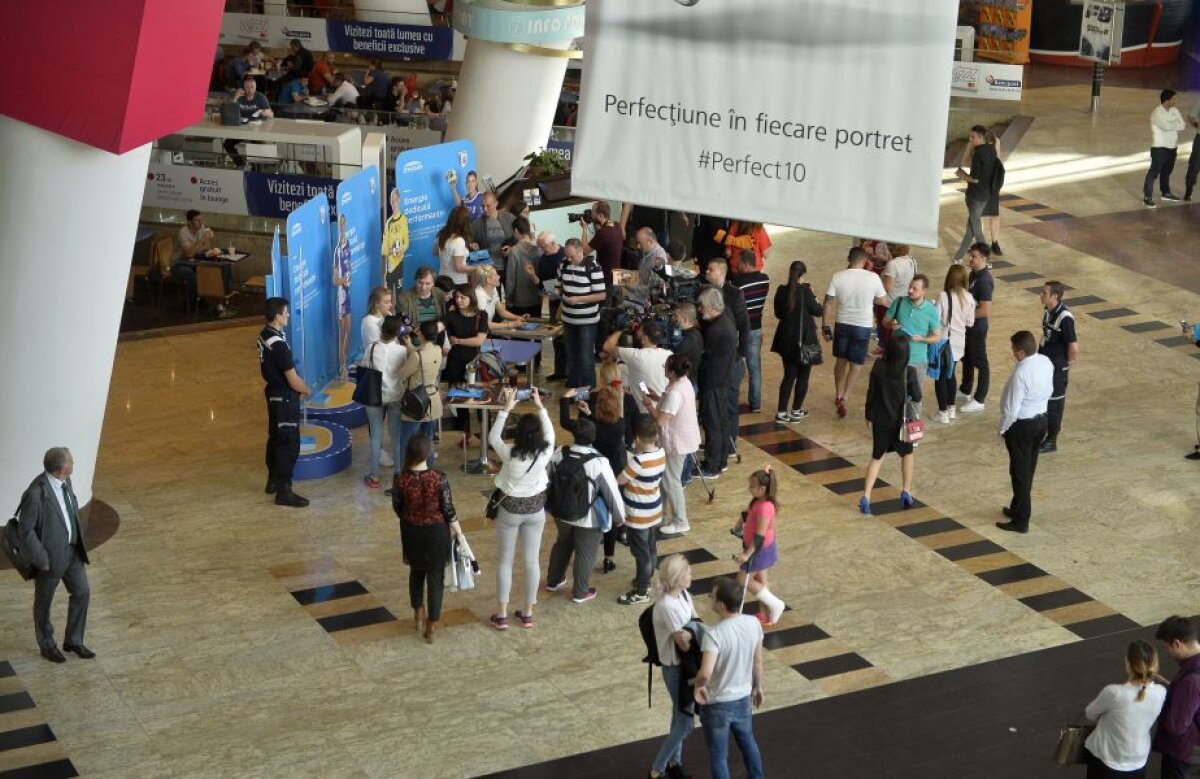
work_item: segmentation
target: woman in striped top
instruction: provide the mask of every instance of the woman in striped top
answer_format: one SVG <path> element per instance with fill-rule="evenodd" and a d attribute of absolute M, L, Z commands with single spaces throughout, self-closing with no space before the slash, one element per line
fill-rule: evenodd
<path fill-rule="evenodd" d="M 656 559 L 656 528 L 662 521 L 662 499 L 660 485 L 666 466 L 666 455 L 658 440 L 657 423 L 647 415 L 638 419 L 635 428 L 635 452 L 628 459 L 626 467 L 617 477 L 625 507 L 627 541 L 636 565 L 634 588 L 617 599 L 621 605 L 633 605 L 647 602 Z"/>

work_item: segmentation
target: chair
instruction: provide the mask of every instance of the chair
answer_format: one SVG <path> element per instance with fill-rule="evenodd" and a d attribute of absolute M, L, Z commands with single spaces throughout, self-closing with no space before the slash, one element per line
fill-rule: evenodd
<path fill-rule="evenodd" d="M 196 269 L 197 279 L 197 297 L 204 300 L 213 301 L 219 304 L 226 304 L 230 298 L 237 294 L 236 291 L 226 291 L 222 268 L 211 265 L 198 265 Z"/>

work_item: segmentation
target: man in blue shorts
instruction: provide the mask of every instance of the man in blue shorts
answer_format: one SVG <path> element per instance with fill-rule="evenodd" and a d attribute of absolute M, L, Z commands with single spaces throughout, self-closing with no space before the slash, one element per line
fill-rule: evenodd
<path fill-rule="evenodd" d="M 835 401 L 838 416 L 843 419 L 847 414 L 846 400 L 857 382 L 868 352 L 873 318 L 873 305 L 887 305 L 888 297 L 879 275 L 865 269 L 870 259 L 866 250 L 855 246 L 848 254 L 848 268 L 833 275 L 826 292 L 822 316 L 822 331 L 826 340 L 833 342 L 833 354 L 836 359 L 834 371 L 835 381 Z M 830 317 L 835 320 L 835 329 L 831 330 L 828 324 Z"/>

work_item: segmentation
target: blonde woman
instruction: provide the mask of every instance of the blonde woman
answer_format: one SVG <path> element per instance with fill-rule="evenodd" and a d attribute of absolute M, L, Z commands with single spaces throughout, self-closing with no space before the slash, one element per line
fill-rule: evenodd
<path fill-rule="evenodd" d="M 939 295 L 936 305 L 940 315 L 941 331 L 949 337 L 954 364 L 950 370 L 943 369 L 934 384 L 939 410 L 934 420 L 946 424 L 956 418 L 955 394 L 956 388 L 954 366 L 963 359 L 965 351 L 965 340 L 966 330 L 974 325 L 976 301 L 968 291 L 968 268 L 963 265 L 951 265 L 945 278 L 943 291 Z"/>
<path fill-rule="evenodd" d="M 1151 730 L 1164 704 L 1167 689 L 1155 681 L 1159 665 L 1156 651 L 1150 643 L 1139 639 L 1128 645 L 1125 661 L 1126 679 L 1124 683 L 1106 685 L 1085 710 L 1086 718 L 1097 725 L 1085 743 L 1088 779 L 1107 779 L 1111 777 L 1144 777 L 1151 746 Z"/>
<path fill-rule="evenodd" d="M 362 364 L 366 365 L 366 349 L 373 343 L 379 340 L 382 324 L 385 317 L 394 314 L 393 296 L 388 288 L 380 286 L 373 289 L 370 294 L 368 302 L 368 311 L 361 321 L 360 326 L 361 343 L 364 350 L 364 355 Z"/>
<path fill-rule="evenodd" d="M 653 607 L 652 620 L 663 680 L 671 700 L 670 729 L 654 760 L 649 774 L 651 778 L 684 776 L 682 764 L 682 744 L 694 727 L 693 715 L 681 710 L 681 703 L 687 705 L 688 701 L 680 699 L 682 668 L 680 664 L 680 651 L 687 651 L 692 647 L 693 635 L 684 627 L 698 618 L 689 590 L 692 582 L 692 572 L 686 559 L 681 554 L 673 554 L 663 559 L 659 565 L 659 583 L 661 594 Z"/>
<path fill-rule="evenodd" d="M 472 270 L 471 277 L 478 308 L 485 313 L 492 329 L 509 329 L 525 322 L 529 316 L 519 316 L 508 311 L 499 294 L 500 276 L 497 270 L 491 265 L 479 265 Z"/>

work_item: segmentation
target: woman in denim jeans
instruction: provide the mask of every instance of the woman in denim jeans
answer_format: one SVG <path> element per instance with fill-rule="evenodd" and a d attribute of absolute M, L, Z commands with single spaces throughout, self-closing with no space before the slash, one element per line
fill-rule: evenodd
<path fill-rule="evenodd" d="M 437 321 L 427 321 L 420 325 L 420 348 L 412 346 L 411 338 L 406 336 L 404 340 L 409 349 L 406 358 L 399 371 L 399 392 L 394 403 L 388 407 L 388 417 L 392 438 L 395 463 L 401 464 L 407 441 L 414 433 L 421 432 L 434 441 L 438 421 L 442 414 L 442 404 L 438 387 L 438 380 L 441 367 L 442 349 L 437 345 L 438 325 Z M 425 386 L 430 401 L 428 413 L 420 419 L 414 419 L 402 414 L 399 401 L 407 389 Z M 432 468 L 437 454 L 432 448 L 427 465 Z"/>
<path fill-rule="evenodd" d="M 671 714 L 670 729 L 653 762 L 649 776 L 653 779 L 660 777 L 679 779 L 687 776 L 682 767 L 682 743 L 694 727 L 693 715 L 681 711 L 679 696 L 681 678 L 680 650 L 686 651 L 691 647 L 692 635 L 683 628 L 690 622 L 698 619 L 688 589 L 692 582 L 691 569 L 683 555 L 675 554 L 665 558 L 659 566 L 659 581 L 662 592 L 653 609 L 653 623 L 663 680 L 671 699 Z"/>

